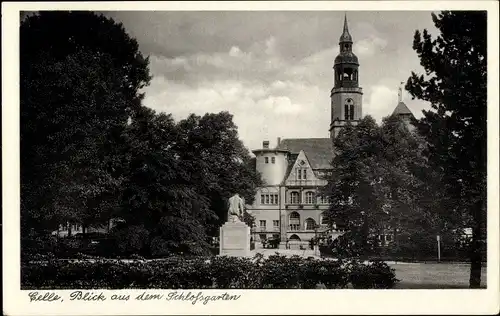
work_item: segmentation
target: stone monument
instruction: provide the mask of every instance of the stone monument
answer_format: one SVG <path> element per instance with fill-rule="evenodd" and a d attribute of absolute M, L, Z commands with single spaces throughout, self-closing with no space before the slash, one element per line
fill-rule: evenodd
<path fill-rule="evenodd" d="M 244 201 L 237 193 L 229 199 L 228 218 L 227 222 L 220 228 L 220 255 L 233 256 L 240 256 L 244 257 L 250 255 L 250 228 L 244 223 L 243 218 L 245 210 L 244 209 Z"/>

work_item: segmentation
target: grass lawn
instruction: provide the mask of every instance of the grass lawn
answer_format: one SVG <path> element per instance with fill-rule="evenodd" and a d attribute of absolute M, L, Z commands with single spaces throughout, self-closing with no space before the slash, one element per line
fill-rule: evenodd
<path fill-rule="evenodd" d="M 443 289 L 468 288 L 469 284 L 470 264 L 446 263 L 417 263 L 403 264 L 398 263 L 389 265 L 395 269 L 396 276 L 400 281 L 395 288 L 402 289 Z M 486 289 L 486 268 L 482 267 L 481 283 L 481 287 Z"/>

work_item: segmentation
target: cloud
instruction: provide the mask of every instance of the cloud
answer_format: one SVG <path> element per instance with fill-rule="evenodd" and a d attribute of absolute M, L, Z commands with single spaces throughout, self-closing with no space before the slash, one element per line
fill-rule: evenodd
<path fill-rule="evenodd" d="M 359 57 L 365 57 L 372 56 L 383 51 L 383 50 L 387 45 L 387 41 L 379 37 L 373 36 L 368 38 L 358 41 L 353 45 L 353 49 Z"/>
<path fill-rule="evenodd" d="M 264 139 L 273 140 L 277 137 L 292 138 L 329 137 L 330 111 L 330 90 L 333 85 L 333 61 L 339 51 L 338 40 L 342 30 L 343 13 L 333 12 L 191 12 L 131 13 L 122 12 L 114 14 L 138 40 L 141 50 L 150 57 L 150 68 L 153 78 L 150 86 L 146 88 L 145 105 L 160 111 L 171 113 L 178 121 L 191 113 L 202 115 L 208 112 L 228 111 L 233 114 L 241 138 L 249 149 L 260 148 Z M 399 13 L 383 12 L 353 12 L 348 14 L 350 31 L 354 41 L 354 52 L 360 59 L 360 84 L 363 89 L 363 113 L 371 115 L 378 120 L 392 113 L 397 103 L 397 90 L 400 81 L 405 81 L 413 70 L 419 71 L 419 61 L 411 47 L 412 36 L 415 29 L 429 28 L 432 22 L 426 12 L 403 16 Z M 405 102 L 418 118 L 422 109 L 428 108 L 427 104 L 405 98 Z M 393 26 L 398 21 L 398 29 Z"/>
<path fill-rule="evenodd" d="M 366 99 L 365 98 L 363 115 L 371 115 L 376 121 L 380 123 L 382 118 L 387 116 L 391 114 L 397 104 L 397 89 L 392 89 L 384 85 L 375 85 L 369 88 L 369 92 Z"/>

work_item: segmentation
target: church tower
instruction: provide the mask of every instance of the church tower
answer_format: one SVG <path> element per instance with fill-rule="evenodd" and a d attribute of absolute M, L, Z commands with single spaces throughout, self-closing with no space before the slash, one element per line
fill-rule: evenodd
<path fill-rule="evenodd" d="M 353 41 L 348 29 L 347 17 L 345 15 L 343 32 L 340 38 L 339 43 L 340 51 L 334 62 L 334 86 L 331 91 L 331 114 L 330 135 L 332 139 L 336 137 L 344 124 L 349 121 L 352 125 L 356 125 L 362 117 L 362 88 L 359 87 L 359 64 L 357 56 L 352 52 Z"/>

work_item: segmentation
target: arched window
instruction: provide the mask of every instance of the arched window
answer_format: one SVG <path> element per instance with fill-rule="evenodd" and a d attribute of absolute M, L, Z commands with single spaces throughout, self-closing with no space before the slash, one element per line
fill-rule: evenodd
<path fill-rule="evenodd" d="M 350 98 L 349 98 L 345 100 L 345 120 L 353 120 L 354 118 L 354 101 Z"/>
<path fill-rule="evenodd" d="M 306 218 L 305 225 L 305 229 L 308 230 L 314 230 L 316 225 L 316 223 L 314 219 L 310 218 L 308 218 L 307 220 Z"/>
<path fill-rule="evenodd" d="M 298 204 L 299 202 L 299 193 L 294 191 L 290 193 L 290 203 L 293 204 Z"/>
<path fill-rule="evenodd" d="M 289 217 L 289 226 L 291 231 L 296 231 L 300 230 L 300 215 L 296 212 L 292 212 Z"/>
<path fill-rule="evenodd" d="M 290 236 L 289 240 L 297 241 L 301 241 L 300 237 L 295 234 L 294 234 Z"/>
<path fill-rule="evenodd" d="M 306 192 L 305 197 L 305 203 L 308 204 L 313 204 L 314 200 L 314 193 L 310 191 L 308 192 Z"/>

